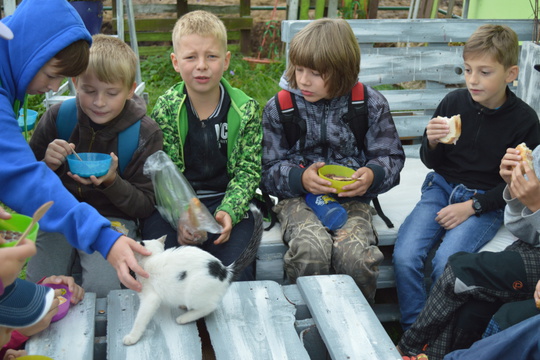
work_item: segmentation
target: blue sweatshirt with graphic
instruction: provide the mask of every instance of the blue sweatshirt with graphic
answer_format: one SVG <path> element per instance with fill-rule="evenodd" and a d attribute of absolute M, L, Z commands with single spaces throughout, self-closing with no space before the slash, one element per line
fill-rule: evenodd
<path fill-rule="evenodd" d="M 22 104 L 28 86 L 43 66 L 60 51 L 75 41 L 83 39 L 91 43 L 91 37 L 74 8 L 65 0 L 24 0 L 17 8 L 14 14 L 0 20 L 12 30 L 15 37 L 11 40 L 0 39 L 0 201 L 17 212 L 31 216 L 38 207 L 48 201 L 54 201 L 54 205 L 39 222 L 41 229 L 48 232 L 59 232 L 64 234 L 72 246 L 89 253 L 98 251 L 106 258 L 114 243 L 121 234 L 111 229 L 109 221 L 103 217 L 93 208 L 87 204 L 78 202 L 64 187 L 57 175 L 46 166 L 44 162 L 37 161 L 19 128 L 15 109 L 17 100 Z"/>

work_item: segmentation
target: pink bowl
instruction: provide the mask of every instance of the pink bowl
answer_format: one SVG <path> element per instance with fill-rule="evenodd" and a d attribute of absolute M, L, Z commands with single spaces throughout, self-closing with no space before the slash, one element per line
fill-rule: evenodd
<path fill-rule="evenodd" d="M 52 322 L 58 321 L 66 316 L 70 307 L 70 302 L 72 294 L 69 290 L 67 285 L 60 284 L 43 284 L 43 286 L 49 287 L 53 289 L 60 289 L 61 293 L 59 297 L 60 302 L 59 306 L 59 310 L 57 314 L 52 318 Z"/>

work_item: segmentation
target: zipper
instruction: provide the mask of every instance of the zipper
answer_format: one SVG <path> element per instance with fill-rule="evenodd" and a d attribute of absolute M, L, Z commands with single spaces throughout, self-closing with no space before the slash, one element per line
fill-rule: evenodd
<path fill-rule="evenodd" d="M 323 158 L 325 159 L 325 163 L 328 163 L 328 146 L 326 146 L 327 142 L 327 118 L 326 118 L 328 111 L 329 107 L 328 103 L 323 106 L 322 120 L 321 125 L 321 144 L 323 151 Z"/>

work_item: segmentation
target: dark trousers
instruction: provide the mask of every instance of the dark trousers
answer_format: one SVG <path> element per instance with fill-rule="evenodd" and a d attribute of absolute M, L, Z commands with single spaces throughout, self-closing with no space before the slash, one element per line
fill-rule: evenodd
<path fill-rule="evenodd" d="M 248 211 L 243 219 L 233 227 L 229 240 L 225 243 L 217 245 L 213 243 L 219 236 L 219 234 L 208 234 L 208 239 L 199 247 L 217 257 L 225 266 L 229 265 L 235 261 L 247 246 L 251 240 L 254 228 L 254 220 L 252 212 Z M 143 222 L 141 234 L 143 240 L 152 239 L 156 239 L 167 234 L 165 249 L 169 248 L 179 246 L 177 239 L 177 231 L 165 220 L 161 216 L 157 210 Z M 237 281 L 248 281 L 255 280 L 255 262 L 246 267 L 240 275 Z M 212 215 L 221 202 L 222 197 L 206 198 L 200 199 Z"/>

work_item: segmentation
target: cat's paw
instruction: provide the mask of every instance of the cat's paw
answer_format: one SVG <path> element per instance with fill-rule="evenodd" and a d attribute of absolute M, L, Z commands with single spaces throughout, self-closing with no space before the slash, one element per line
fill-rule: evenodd
<path fill-rule="evenodd" d="M 123 344 L 129 346 L 129 345 L 133 345 L 136 343 L 137 343 L 140 338 L 140 336 L 138 336 L 131 334 L 127 334 L 123 339 Z"/>

